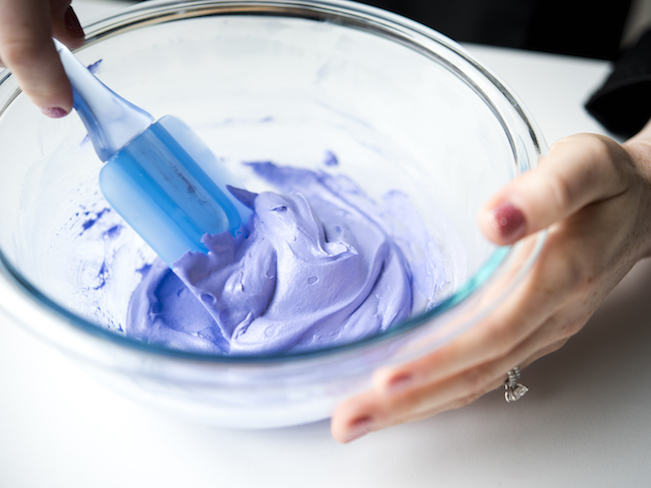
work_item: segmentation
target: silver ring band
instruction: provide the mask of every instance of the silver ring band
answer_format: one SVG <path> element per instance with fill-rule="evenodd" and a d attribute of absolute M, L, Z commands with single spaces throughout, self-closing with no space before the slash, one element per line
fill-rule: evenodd
<path fill-rule="evenodd" d="M 526 394 L 528 390 L 528 387 L 519 383 L 518 382 L 521 376 L 520 369 L 516 366 L 507 372 L 507 378 L 504 384 L 505 394 L 504 392 L 505 400 L 509 403 L 516 402 Z"/>

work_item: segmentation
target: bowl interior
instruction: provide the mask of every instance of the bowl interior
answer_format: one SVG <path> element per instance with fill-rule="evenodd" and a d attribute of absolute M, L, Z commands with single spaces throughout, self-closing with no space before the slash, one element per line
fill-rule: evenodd
<path fill-rule="evenodd" d="M 475 277 L 498 264 L 497 249 L 480 234 L 475 221 L 479 207 L 492 193 L 528 166 L 527 151 L 518 146 L 533 143 L 511 119 L 511 101 L 479 71 L 440 39 L 426 39 L 427 49 L 397 38 L 394 33 L 342 19 L 336 22 L 313 15 L 267 15 L 262 11 L 194 12 L 190 9 L 182 15 L 146 19 L 98 36 L 77 54 L 106 85 L 157 117 L 173 113 L 191 126 L 252 192 L 266 189 L 244 163 L 266 161 L 349 176 L 374 200 L 395 189 L 406 194 L 434 239 L 445 264 L 446 284 L 431 298 L 437 304 L 454 295 Z M 45 119 L 16 88 L 14 79 L 7 77 L 0 84 L 0 214 L 0 254 L 22 279 L 62 308 L 92 325 L 123 335 L 129 296 L 141 277 L 140 270 L 156 256 L 111 208 L 99 193 L 98 176 L 102 163 L 97 159 L 81 122 L 75 115 L 59 120 Z M 405 239 L 411 239 L 409 225 L 404 226 Z"/>

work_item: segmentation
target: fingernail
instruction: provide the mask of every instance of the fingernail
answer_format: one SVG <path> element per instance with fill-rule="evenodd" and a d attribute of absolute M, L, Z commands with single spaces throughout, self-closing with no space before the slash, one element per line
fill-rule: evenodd
<path fill-rule="evenodd" d="M 502 238 L 506 240 L 511 240 L 516 239 L 524 233 L 526 221 L 523 214 L 519 209 L 509 202 L 506 202 L 494 208 L 492 212 L 495 223 Z"/>
<path fill-rule="evenodd" d="M 366 416 L 355 419 L 349 426 L 345 438 L 345 443 L 351 442 L 371 432 L 372 428 L 372 421 L 371 417 Z"/>
<path fill-rule="evenodd" d="M 388 393 L 392 395 L 398 394 L 408 389 L 414 383 L 413 376 L 406 374 L 402 374 L 394 377 L 388 381 L 387 388 Z"/>
<path fill-rule="evenodd" d="M 85 39 L 85 34 L 81 25 L 74 11 L 70 5 L 66 11 L 64 17 L 66 28 L 71 35 L 76 39 Z"/>
<path fill-rule="evenodd" d="M 67 115 L 68 113 L 67 111 L 62 108 L 58 107 L 41 107 L 40 109 L 42 113 L 48 117 L 56 119 L 61 118 Z"/>

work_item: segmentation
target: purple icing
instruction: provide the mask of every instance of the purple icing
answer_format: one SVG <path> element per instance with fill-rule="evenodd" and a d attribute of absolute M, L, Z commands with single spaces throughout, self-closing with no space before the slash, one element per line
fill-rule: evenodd
<path fill-rule="evenodd" d="M 233 190 L 234 195 L 255 210 L 244 232 L 235 237 L 228 233 L 203 236 L 209 254 L 188 252 L 175 263 L 172 271 L 159 259 L 142 272 L 144 278 L 131 297 L 126 333 L 145 342 L 191 351 L 244 355 L 303 351 L 344 344 L 376 334 L 409 317 L 422 279 L 412 273 L 411 266 L 424 267 L 424 275 L 439 281 L 425 285 L 429 294 L 442 284 L 440 263 L 430 263 L 428 269 L 421 261 L 410 264 L 390 225 L 384 221 L 385 210 L 370 199 L 349 179 L 297 168 L 281 167 L 268 163 L 247 163 L 259 177 L 276 187 L 278 193 L 264 192 L 257 195 L 243 190 Z M 394 191 L 388 201 L 397 201 Z"/>
<path fill-rule="evenodd" d="M 327 166 L 337 166 L 339 163 L 337 156 L 331 151 L 327 150 L 325 154 L 324 164 Z"/>
<path fill-rule="evenodd" d="M 103 60 L 104 59 L 99 59 L 99 60 L 87 66 L 87 68 L 92 74 L 97 75 L 99 71 L 99 68 Z"/>
<path fill-rule="evenodd" d="M 82 223 L 82 232 L 78 235 L 81 235 L 87 230 L 93 226 L 98 221 L 99 221 L 104 214 L 111 211 L 111 208 L 107 207 L 96 213 L 93 217 L 90 217 Z M 91 212 L 85 212 L 85 216 L 89 216 Z"/>

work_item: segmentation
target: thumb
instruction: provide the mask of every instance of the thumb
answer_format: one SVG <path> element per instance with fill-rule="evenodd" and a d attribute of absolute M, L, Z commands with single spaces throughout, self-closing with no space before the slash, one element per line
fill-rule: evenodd
<path fill-rule="evenodd" d="M 632 165 L 626 151 L 614 141 L 603 136 L 588 134 L 579 134 L 560 140 L 553 145 L 547 155 L 540 158 L 538 167 L 517 177 L 502 188 L 480 210 L 478 219 L 481 230 L 487 238 L 500 245 L 510 244 L 525 236 L 543 229 L 573 214 L 588 204 L 615 196 L 626 189 L 625 173 Z"/>

